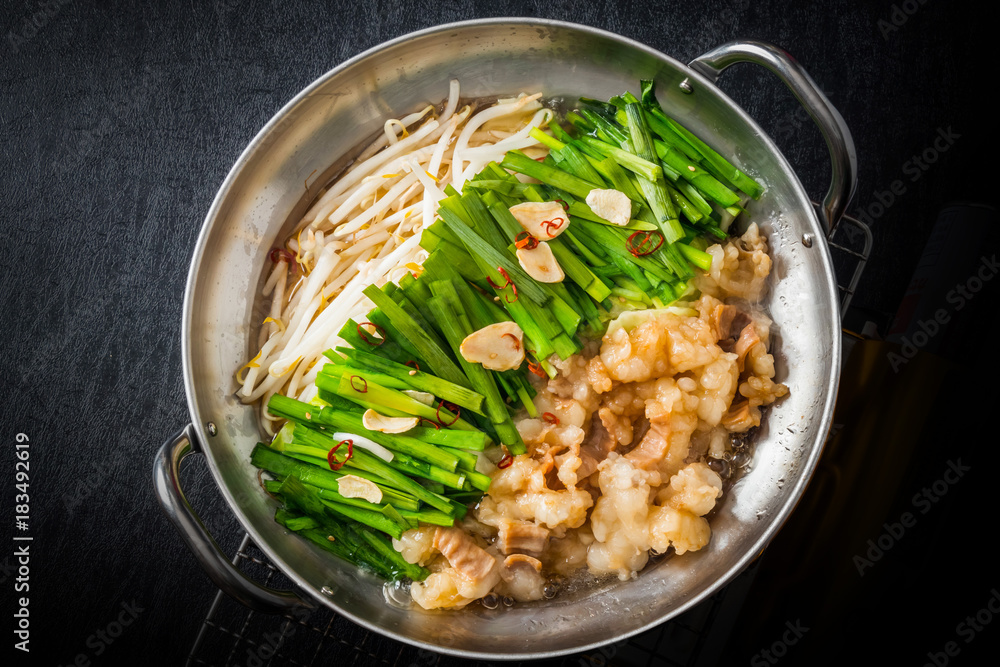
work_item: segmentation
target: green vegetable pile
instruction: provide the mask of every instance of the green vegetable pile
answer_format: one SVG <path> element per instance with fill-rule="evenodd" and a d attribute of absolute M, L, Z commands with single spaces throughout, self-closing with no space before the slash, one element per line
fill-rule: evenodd
<path fill-rule="evenodd" d="M 488 490 L 491 477 L 475 470 L 482 452 L 500 444 L 506 449 L 500 467 L 527 450 L 511 418 L 518 409 L 538 418 L 532 399 L 535 393 L 524 367 L 497 372 L 466 360 L 459 348 L 469 334 L 496 323 L 514 321 L 522 331 L 528 371 L 553 378 L 556 369 L 546 361 L 553 353 L 564 359 L 582 349 L 581 337 L 600 337 L 610 319 L 624 310 L 664 307 L 693 291 L 688 284 L 697 269 L 708 270 L 712 258 L 704 251 L 711 239 L 726 239 L 726 229 L 748 199 L 761 196 L 762 187 L 661 110 L 650 80 L 641 82 L 641 100 L 627 92 L 606 102 L 581 97 L 580 108 L 549 124 L 550 135 L 535 128 L 531 135 L 550 150 L 541 162 L 510 150 L 500 164 L 490 163 L 459 193 L 449 186 L 435 222 L 423 229 L 420 244 L 429 254 L 419 274 L 363 290 L 375 306 L 364 323 L 350 320 L 338 334 L 347 345 L 330 350 L 317 380 L 318 397 L 309 404 L 276 394 L 268 403 L 269 412 L 288 421 L 270 444 L 258 443 L 250 461 L 274 478 L 263 486 L 282 502 L 275 521 L 328 551 L 389 580 L 426 578 L 426 569 L 407 563 L 388 541 L 420 523 L 450 527 Z M 561 229 L 549 239 L 531 237 L 509 208 L 525 202 L 559 202 L 566 216 L 550 225 Z M 529 240 L 547 243 L 566 278 L 560 282 L 540 283 L 525 273 L 516 253 Z M 632 211 L 627 225 L 615 225 L 597 215 L 585 201 L 594 189 L 614 189 L 628 197 Z M 366 429 L 361 416 L 369 409 L 387 417 L 416 417 L 419 425 L 398 434 Z M 379 503 L 339 492 L 345 474 L 373 483 L 382 494 Z M 391 452 L 391 462 L 354 443 L 369 440 Z M 513 174 L 528 176 L 540 182 L 526 185 Z"/>

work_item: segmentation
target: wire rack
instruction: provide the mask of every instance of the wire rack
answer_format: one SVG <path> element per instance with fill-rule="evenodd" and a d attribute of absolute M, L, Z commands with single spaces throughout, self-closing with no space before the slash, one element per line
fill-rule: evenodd
<path fill-rule="evenodd" d="M 484 667 L 498 663 L 468 661 L 409 646 L 367 631 L 324 607 L 312 611 L 306 618 L 262 614 L 248 609 L 218 591 L 190 651 L 186 665 L 191 666 L 227 667 L 241 665 L 252 667 L 308 667 L 352 662 L 363 665 L 383 665 L 394 667 L 476 665 Z M 755 563 L 728 586 L 701 604 L 670 621 L 629 639 L 602 648 L 555 659 L 531 662 L 532 666 L 551 667 L 620 665 L 624 666 L 675 667 L 712 665 L 724 645 L 755 572 Z M 287 588 L 292 585 L 245 535 L 233 562 L 240 570 L 266 586 Z"/>
<path fill-rule="evenodd" d="M 870 256 L 873 244 L 873 237 L 869 227 L 863 222 L 853 217 L 844 215 L 827 241 L 833 260 L 839 290 L 841 294 L 841 304 L 840 311 L 842 316 L 846 313 L 853 297 Z M 812 201 L 814 207 L 819 208 L 820 204 Z"/>
<path fill-rule="evenodd" d="M 240 665 L 251 667 L 308 667 L 348 662 L 393 667 L 476 665 L 484 667 L 493 663 L 468 661 L 412 647 L 367 631 L 324 607 L 316 609 L 306 618 L 262 614 L 248 609 L 218 591 L 190 651 L 187 666 L 228 667 Z M 756 570 L 756 562 L 721 591 L 680 616 L 625 641 L 598 649 L 557 659 L 531 662 L 534 667 L 598 667 L 608 665 L 659 667 L 699 667 L 716 664 L 730 634 Z M 828 240 L 841 294 L 841 313 L 846 313 L 872 250 L 872 233 L 862 221 L 845 216 Z M 291 583 L 264 555 L 245 535 L 232 563 L 250 577 L 270 587 L 291 588 Z"/>

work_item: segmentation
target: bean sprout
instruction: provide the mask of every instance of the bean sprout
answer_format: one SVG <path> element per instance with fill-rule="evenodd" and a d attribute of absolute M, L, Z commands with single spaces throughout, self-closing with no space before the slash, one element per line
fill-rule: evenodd
<path fill-rule="evenodd" d="M 460 107 L 459 82 L 453 79 L 439 118 L 432 106 L 384 123 L 383 131 L 313 204 L 283 246 L 266 278 L 261 295 L 270 300 L 267 319 L 260 332 L 257 356 L 237 373 L 238 396 L 245 404 L 260 401 L 260 424 L 267 433 L 273 434 L 280 420 L 266 412 L 266 401 L 277 392 L 308 401 L 316 394 L 315 379 L 326 360 L 322 352 L 343 342 L 338 333 L 348 320 L 365 321 L 372 304 L 361 292 L 369 284 L 383 285 L 392 276 L 419 266 L 428 254 L 418 246 L 422 229 L 433 221 L 447 182 L 458 189 L 489 161 L 500 161 L 507 150 L 538 145 L 528 134 L 533 127 L 544 127 L 552 118 L 551 110 L 542 108 L 537 95 L 519 95 L 478 111 L 470 103 Z"/>

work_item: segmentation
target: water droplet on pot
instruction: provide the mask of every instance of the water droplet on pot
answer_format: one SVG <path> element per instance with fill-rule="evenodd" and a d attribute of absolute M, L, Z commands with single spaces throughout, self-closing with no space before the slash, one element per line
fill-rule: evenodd
<path fill-rule="evenodd" d="M 484 608 L 492 610 L 497 608 L 499 604 L 499 598 L 495 593 L 490 593 L 483 597 L 480 602 Z"/>
<path fill-rule="evenodd" d="M 410 592 L 410 581 L 398 581 L 396 582 L 386 582 L 383 586 L 383 595 L 387 603 L 391 606 L 402 609 L 409 609 L 412 605 L 412 600 Z"/>

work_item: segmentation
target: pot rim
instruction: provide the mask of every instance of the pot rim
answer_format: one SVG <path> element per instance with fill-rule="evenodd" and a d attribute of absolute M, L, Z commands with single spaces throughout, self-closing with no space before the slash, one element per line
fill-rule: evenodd
<path fill-rule="evenodd" d="M 186 397 L 193 427 L 200 442 L 208 442 L 206 425 L 196 400 L 191 331 L 195 286 L 205 255 L 208 239 L 222 205 L 242 170 L 294 108 L 333 77 L 378 53 L 407 41 L 449 31 L 488 26 L 538 26 L 562 30 L 574 30 L 617 42 L 670 64 L 697 85 L 709 88 L 724 100 L 739 117 L 756 131 L 764 144 L 773 154 L 798 193 L 808 202 L 810 198 L 784 155 L 750 115 L 706 76 L 676 59 L 638 41 L 600 28 L 560 20 L 526 17 L 496 17 L 446 23 L 407 33 L 369 48 L 322 74 L 285 104 L 254 137 L 233 165 L 213 199 L 197 239 L 185 289 L 182 319 L 182 363 Z M 824 391 L 825 403 L 816 414 L 817 442 L 805 460 L 792 492 L 757 540 L 722 576 L 666 614 L 608 640 L 597 641 L 568 649 L 500 654 L 445 647 L 404 636 L 370 622 L 335 604 L 309 583 L 275 552 L 236 503 L 234 495 L 224 483 L 217 462 L 207 447 L 201 447 L 217 486 L 239 522 L 256 544 L 294 585 L 315 600 L 366 629 L 416 647 L 463 658 L 507 661 L 553 658 L 590 650 L 634 636 L 681 614 L 699 604 L 729 583 L 757 558 L 787 519 L 807 486 L 818 462 L 832 420 L 839 380 L 841 360 L 840 338 L 837 334 L 831 354 L 831 373 Z M 821 262 L 826 285 L 830 290 L 831 302 L 836 308 L 837 286 L 829 251 L 825 242 L 817 260 Z M 804 212 L 817 237 L 825 239 L 817 214 L 811 206 Z"/>

